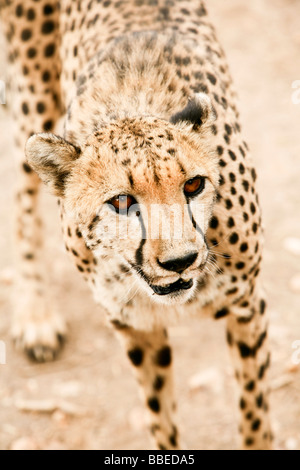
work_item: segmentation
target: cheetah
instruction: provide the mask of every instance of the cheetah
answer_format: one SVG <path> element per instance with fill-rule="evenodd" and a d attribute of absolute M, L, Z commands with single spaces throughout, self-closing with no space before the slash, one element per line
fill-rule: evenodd
<path fill-rule="evenodd" d="M 0 0 L 1 15 L 7 40 L 11 89 L 11 111 L 14 119 L 17 168 L 15 226 L 15 246 L 18 271 L 12 332 L 15 343 L 37 361 L 53 360 L 67 332 L 64 319 L 52 309 L 45 277 L 42 224 L 38 212 L 40 181 L 44 182 L 58 199 L 66 250 L 106 313 L 108 321 L 123 344 L 142 392 L 150 418 L 150 430 L 157 449 L 179 449 L 181 445 L 172 380 L 172 353 L 167 331 L 169 326 L 190 316 L 203 315 L 226 322 L 227 339 L 240 392 L 241 449 L 270 449 L 272 440 L 268 410 L 268 388 L 266 377 L 270 362 L 267 340 L 266 302 L 259 278 L 263 233 L 253 162 L 242 133 L 234 88 L 224 53 L 209 19 L 205 3 L 199 0 L 69 0 L 62 2 L 51 0 Z M 154 206 L 160 208 L 154 219 L 148 216 Z M 176 230 L 180 223 L 183 229 L 180 237 Z M 175 221 L 174 230 L 165 230 Z"/>

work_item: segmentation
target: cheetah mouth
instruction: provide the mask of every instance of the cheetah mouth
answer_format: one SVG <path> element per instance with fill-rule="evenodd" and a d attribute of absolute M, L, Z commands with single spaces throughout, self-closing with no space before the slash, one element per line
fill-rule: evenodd
<path fill-rule="evenodd" d="M 191 279 L 187 281 L 182 280 L 184 279 L 180 279 L 174 283 L 167 286 L 157 286 L 150 284 L 149 284 L 155 294 L 162 296 L 166 296 L 167 295 L 185 290 L 189 290 L 193 287 L 194 281 Z"/>
<path fill-rule="evenodd" d="M 185 280 L 181 278 L 176 281 L 176 282 L 169 284 L 165 286 L 160 286 L 153 284 L 146 274 L 143 271 L 140 267 L 130 262 L 128 262 L 131 266 L 137 273 L 139 277 L 145 281 L 155 294 L 161 297 L 170 295 L 171 294 L 176 294 L 180 295 L 183 291 L 187 291 L 191 289 L 194 285 L 194 279 Z"/>

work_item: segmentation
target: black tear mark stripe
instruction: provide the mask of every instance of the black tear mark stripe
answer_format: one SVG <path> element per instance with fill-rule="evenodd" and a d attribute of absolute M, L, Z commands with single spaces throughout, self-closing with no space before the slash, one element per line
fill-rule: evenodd
<path fill-rule="evenodd" d="M 137 250 L 136 249 L 136 254 L 135 259 L 136 257 L 136 263 L 138 267 L 141 266 L 142 266 L 144 257 L 143 256 L 143 248 L 146 242 L 146 236 L 147 234 L 145 225 L 143 219 L 142 215 L 140 214 L 139 220 L 141 225 L 142 233 L 142 239 L 140 244 Z"/>
<path fill-rule="evenodd" d="M 194 218 L 191 207 L 188 199 L 188 212 L 193 225 L 197 232 L 202 236 L 204 241 L 207 248 L 208 249 L 209 249 L 205 234 L 204 234 L 202 230 L 197 223 Z"/>

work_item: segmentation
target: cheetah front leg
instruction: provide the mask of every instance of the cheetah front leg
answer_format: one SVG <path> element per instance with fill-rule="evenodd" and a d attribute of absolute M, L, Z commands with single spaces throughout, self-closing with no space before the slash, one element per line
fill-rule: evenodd
<path fill-rule="evenodd" d="M 180 448 L 179 437 L 175 417 L 176 405 L 174 399 L 171 349 L 168 341 L 166 332 L 163 330 L 159 330 L 151 332 L 140 332 L 128 327 L 121 327 L 117 324 L 117 333 L 124 346 L 132 366 L 140 388 L 141 393 L 149 414 L 149 427 L 157 448 L 161 450 L 171 449 L 175 450 Z"/>
<path fill-rule="evenodd" d="M 54 310 L 48 298 L 45 279 L 46 271 L 42 255 L 42 224 L 38 214 L 38 205 L 40 182 L 38 177 L 26 162 L 24 152 L 25 144 L 30 135 L 36 132 L 51 131 L 61 114 L 60 103 L 58 40 L 58 3 L 53 0 L 37 2 L 30 0 L 26 2 L 10 1 L 1 13 L 8 46 L 9 70 L 11 93 L 8 98 L 8 105 L 12 112 L 16 148 L 15 221 L 15 245 L 16 277 L 14 297 L 14 312 L 12 328 L 12 335 L 17 345 L 27 352 L 29 356 L 40 361 L 51 360 L 59 349 L 62 337 L 65 333 L 65 322 Z"/>
<path fill-rule="evenodd" d="M 233 360 L 235 369 L 236 376 L 240 389 L 240 398 L 241 426 L 240 430 L 242 437 L 242 448 L 250 450 L 267 450 L 272 448 L 272 434 L 270 429 L 270 425 L 268 411 L 268 386 L 266 378 L 267 372 L 270 362 L 270 354 L 268 349 L 267 330 L 267 322 L 265 312 L 265 300 L 260 296 L 258 297 L 245 300 L 241 303 L 245 312 L 241 316 L 241 310 L 232 312 L 227 321 L 227 340 Z"/>

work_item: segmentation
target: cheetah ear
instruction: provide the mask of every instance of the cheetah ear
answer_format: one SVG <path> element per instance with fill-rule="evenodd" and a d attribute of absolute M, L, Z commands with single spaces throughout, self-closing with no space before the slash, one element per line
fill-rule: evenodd
<path fill-rule="evenodd" d="M 33 169 L 39 176 L 44 183 L 49 186 L 53 194 L 59 197 L 63 197 L 64 194 L 65 182 L 68 177 L 73 165 L 73 162 L 80 157 L 81 150 L 65 140 L 64 139 L 53 134 L 36 134 L 28 139 L 25 149 L 25 152 L 28 162 Z"/>
<path fill-rule="evenodd" d="M 216 117 L 216 113 L 213 107 L 210 99 L 208 95 L 204 93 L 197 93 L 188 103 L 186 107 L 182 111 L 177 113 L 171 117 L 170 122 L 173 124 L 181 123 L 191 125 L 191 130 L 195 131 L 199 131 L 202 126 L 205 125 L 212 124 Z"/>

